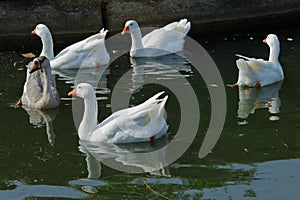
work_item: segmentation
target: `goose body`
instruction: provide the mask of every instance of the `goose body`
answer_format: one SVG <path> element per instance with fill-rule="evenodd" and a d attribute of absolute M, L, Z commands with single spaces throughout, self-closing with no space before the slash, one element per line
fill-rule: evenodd
<path fill-rule="evenodd" d="M 85 108 L 83 118 L 78 129 L 78 134 L 80 139 L 90 141 L 110 143 L 125 143 L 144 142 L 152 140 L 154 137 L 159 138 L 166 134 L 168 126 L 164 117 L 164 107 L 168 97 L 167 96 L 162 99 L 157 99 L 163 92 L 158 93 L 140 105 L 118 111 L 114 113 L 97 125 L 97 116 L 98 112 L 96 97 L 93 89 L 91 85 L 86 83 L 81 83 L 67 95 L 72 96 L 78 96 L 84 99 L 84 106 Z"/>
<path fill-rule="evenodd" d="M 38 58 L 34 59 L 32 63 L 27 66 L 27 72 L 26 81 L 23 88 L 23 93 L 21 99 L 21 103 L 26 106 L 30 108 L 37 109 L 49 109 L 54 108 L 59 106 L 60 102 L 60 98 L 58 93 L 55 87 L 52 87 L 51 80 L 51 69 L 49 60 L 45 57 L 41 56 Z"/>
<path fill-rule="evenodd" d="M 30 73 L 32 69 L 33 63 L 33 61 L 32 61 L 25 67 L 27 67 L 26 76 L 26 80 L 23 87 L 23 92 L 21 98 L 21 100 L 22 104 L 27 105 L 31 103 L 29 102 L 36 102 L 42 97 L 44 79 L 40 70 L 35 73 Z"/>
<path fill-rule="evenodd" d="M 269 60 L 267 61 L 262 59 L 250 58 L 245 56 L 237 55 L 240 58 L 235 62 L 239 70 L 238 80 L 236 84 L 230 85 L 228 86 L 234 86 L 239 85 L 251 87 L 260 87 L 272 84 L 276 82 L 280 81 L 284 79 L 284 74 L 280 63 L 278 58 L 280 51 L 280 45 L 277 36 L 273 34 L 269 34 L 266 39 L 263 40 L 264 43 L 267 43 L 270 48 Z"/>
<path fill-rule="evenodd" d="M 191 24 L 186 19 L 182 19 L 178 22 L 174 22 L 167 25 L 161 28 L 155 30 L 149 33 L 142 38 L 141 32 L 138 24 L 135 20 L 130 20 L 126 22 L 122 33 L 130 32 L 132 41 L 132 44 L 130 52 L 130 57 L 154 57 L 166 55 L 182 51 L 184 43 L 184 38 L 191 28 Z"/>
<path fill-rule="evenodd" d="M 108 64 L 110 59 L 109 55 L 105 47 L 105 37 L 107 33 L 107 30 L 102 29 L 99 33 L 95 34 L 64 49 L 54 57 L 53 48 L 53 42 L 51 33 L 47 26 L 43 24 L 38 24 L 32 33 L 37 35 L 41 38 L 43 46 L 41 56 L 46 56 L 50 61 L 52 68 L 57 69 L 64 69 L 85 68 L 89 68 Z"/>

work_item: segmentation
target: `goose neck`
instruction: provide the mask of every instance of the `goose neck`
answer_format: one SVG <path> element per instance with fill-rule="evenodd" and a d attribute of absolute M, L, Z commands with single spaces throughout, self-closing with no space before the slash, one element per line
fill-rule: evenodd
<path fill-rule="evenodd" d="M 142 41 L 142 37 L 140 29 L 133 29 L 135 30 L 131 30 L 132 45 L 131 50 L 135 50 L 144 48 L 143 45 Z"/>
<path fill-rule="evenodd" d="M 97 102 L 95 94 L 94 95 L 84 99 L 84 114 L 78 130 L 79 138 L 83 140 L 88 140 L 92 133 L 95 129 L 97 125 L 97 121 L 98 109 Z"/>
<path fill-rule="evenodd" d="M 51 85 L 51 70 L 49 73 L 46 68 L 44 71 L 41 71 L 42 81 L 43 88 L 42 95 L 38 103 L 35 104 L 39 105 L 36 107 L 43 107 L 49 103 L 49 102 L 53 97 Z"/>
<path fill-rule="evenodd" d="M 40 56 L 46 56 L 49 60 L 53 60 L 54 59 L 53 42 L 52 38 L 51 33 L 47 33 L 43 36 L 45 37 L 41 37 L 43 47 Z"/>
<path fill-rule="evenodd" d="M 52 80 L 51 73 L 51 69 L 49 68 L 47 69 L 45 69 L 42 74 L 43 74 L 44 78 L 43 87 L 44 85 L 43 89 L 44 88 L 43 92 L 43 96 L 45 96 L 49 94 L 52 94 L 51 87 L 51 78 Z"/>
<path fill-rule="evenodd" d="M 279 62 L 278 57 L 279 59 L 280 48 L 279 44 L 275 44 L 271 46 L 270 47 L 269 61 L 275 64 Z"/>

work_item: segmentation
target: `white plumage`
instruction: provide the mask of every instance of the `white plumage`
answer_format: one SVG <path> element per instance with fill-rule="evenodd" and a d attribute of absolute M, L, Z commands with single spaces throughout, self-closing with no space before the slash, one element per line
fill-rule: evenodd
<path fill-rule="evenodd" d="M 154 57 L 166 55 L 182 51 L 184 43 L 184 38 L 189 31 L 191 27 L 191 23 L 186 19 L 182 19 L 178 22 L 174 22 L 167 25 L 161 28 L 155 30 L 149 33 L 142 38 L 141 32 L 139 26 L 136 21 L 132 20 L 126 21 L 122 34 L 126 32 L 130 31 L 131 36 L 132 40 L 132 44 L 130 52 L 130 57 Z"/>
<path fill-rule="evenodd" d="M 143 103 L 139 105 L 121 110 L 114 113 L 99 124 L 97 126 L 97 118 L 98 110 L 96 98 L 94 91 L 91 85 L 86 83 L 81 83 L 67 95 L 72 96 L 78 96 L 84 99 L 84 103 L 85 109 L 83 118 L 78 129 L 78 134 L 80 139 L 90 141 L 112 143 L 129 143 L 150 141 L 151 137 L 159 138 L 166 134 L 168 126 L 164 117 L 164 107 L 168 97 L 166 95 L 162 100 L 157 98 L 165 92 L 161 92 L 155 95 Z"/>
<path fill-rule="evenodd" d="M 62 50 L 58 55 L 54 57 L 53 48 L 53 42 L 51 33 L 47 26 L 43 24 L 38 24 L 32 33 L 37 35 L 41 38 L 43 46 L 42 53 L 41 51 L 41 56 L 46 56 L 50 61 L 52 68 L 57 69 L 64 69 L 85 68 L 89 68 L 108 64 L 110 59 L 109 55 L 105 47 L 105 37 L 108 31 L 103 29 L 98 33 L 89 37 L 70 46 Z"/>
<path fill-rule="evenodd" d="M 269 34 L 266 39 L 263 40 L 263 42 L 268 44 L 270 48 L 269 60 L 267 61 L 261 59 L 251 58 L 236 54 L 240 58 L 235 62 L 239 70 L 239 74 L 237 83 L 228 86 L 232 87 L 234 86 L 241 85 L 251 87 L 260 87 L 272 84 L 279 81 L 283 80 L 284 76 L 282 68 L 278 58 L 280 51 L 280 45 L 277 36 L 273 34 Z"/>

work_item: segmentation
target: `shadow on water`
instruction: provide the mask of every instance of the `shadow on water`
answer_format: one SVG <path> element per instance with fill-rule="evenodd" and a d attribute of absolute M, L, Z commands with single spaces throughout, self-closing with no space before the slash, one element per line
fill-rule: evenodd
<path fill-rule="evenodd" d="M 29 60 L 21 57 L 17 52 L 0 52 L 0 100 L 1 118 L 0 125 L 2 129 L 0 136 L 0 199 L 22 199 L 27 197 L 72 198 L 102 198 L 152 199 L 164 196 L 173 199 L 238 199 L 287 198 L 286 194 L 293 199 L 299 196 L 298 187 L 300 180 L 298 173 L 299 165 L 300 118 L 299 79 L 299 32 L 281 32 L 280 39 L 282 48 L 280 60 L 284 69 L 286 78 L 283 82 L 259 89 L 238 87 L 234 89 L 226 88 L 227 98 L 227 111 L 226 122 L 221 135 L 206 135 L 211 113 L 210 100 L 207 87 L 221 87 L 219 86 L 206 86 L 201 76 L 185 58 L 174 55 L 152 59 L 133 59 L 124 55 L 106 67 L 82 70 L 78 78 L 76 70 L 68 70 L 56 71 L 57 85 L 62 101 L 59 111 L 44 112 L 25 109 L 12 109 L 7 106 L 15 102 L 20 95 L 25 78 L 25 65 Z M 131 70 L 130 78 L 121 84 L 125 92 L 134 92 L 130 101 L 130 106 L 140 103 L 157 91 L 165 90 L 169 97 L 166 107 L 170 135 L 152 146 L 148 143 L 131 145 L 113 145 L 89 143 L 80 140 L 78 149 L 78 139 L 72 115 L 71 99 L 67 97 L 67 93 L 74 84 L 81 82 L 89 82 L 95 86 L 99 109 L 99 122 L 111 114 L 111 94 L 116 84 L 122 75 Z M 155 150 L 160 149 L 175 137 L 181 118 L 180 104 L 173 93 L 166 88 L 154 83 L 144 85 L 149 80 L 166 80 L 175 85 L 178 84 L 178 73 L 184 76 L 192 86 L 196 93 L 200 104 L 201 116 L 198 133 L 192 144 L 182 156 L 169 166 L 160 168 L 159 163 L 164 161 L 165 155 L 155 155 Z M 231 83 L 238 79 L 234 53 L 238 53 L 253 57 L 267 57 L 268 50 L 261 42 L 262 34 L 235 34 L 220 38 L 198 38 L 200 42 L 215 61 L 222 75 L 224 83 Z M 153 156 L 138 160 L 133 152 L 148 152 L 153 152 Z M 115 165 L 129 170 L 142 172 L 140 174 L 124 172 L 110 166 Z M 82 110 L 82 101 L 76 99 L 75 105 Z"/>

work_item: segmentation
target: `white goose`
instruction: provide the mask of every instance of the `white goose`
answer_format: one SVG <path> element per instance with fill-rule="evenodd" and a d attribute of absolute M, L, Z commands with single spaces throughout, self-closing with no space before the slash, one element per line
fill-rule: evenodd
<path fill-rule="evenodd" d="M 178 22 L 174 22 L 167 25 L 162 28 L 153 31 L 149 33 L 142 38 L 141 32 L 138 24 L 135 20 L 130 20 L 126 22 L 122 33 L 130 32 L 132 41 L 132 44 L 130 52 L 130 57 L 154 57 L 166 55 L 182 51 L 184 43 L 184 38 L 189 31 L 191 27 L 191 23 L 186 20 L 188 19 L 182 19 Z"/>
<path fill-rule="evenodd" d="M 82 67 L 89 68 L 97 66 L 104 65 L 108 64 L 110 59 L 109 55 L 105 47 L 105 38 L 107 30 L 102 29 L 99 33 L 89 37 L 68 47 L 61 51 L 58 55 L 54 57 L 53 48 L 53 42 L 51 33 L 47 26 L 43 24 L 38 24 L 32 32 L 32 34 L 36 34 L 40 37 L 42 41 L 43 47 L 41 54 L 41 56 L 46 56 L 50 61 L 52 68 L 57 69 L 72 69 Z"/>
<path fill-rule="evenodd" d="M 276 35 L 270 33 L 262 42 L 267 43 L 270 48 L 269 60 L 267 61 L 260 59 L 250 58 L 239 55 L 235 55 L 241 58 L 236 61 L 237 66 L 239 70 L 239 75 L 237 83 L 233 84 L 228 84 L 229 87 L 232 87 L 240 85 L 251 87 L 260 87 L 272 84 L 276 82 L 280 81 L 284 79 L 284 74 L 281 65 L 279 61 L 280 45 L 279 41 Z"/>
<path fill-rule="evenodd" d="M 60 103 L 60 98 L 58 93 L 55 87 L 52 87 L 51 80 L 51 69 L 49 60 L 43 56 L 38 57 L 40 58 L 35 58 L 30 66 L 32 68 L 28 68 L 28 72 L 27 79 L 24 85 L 23 89 L 23 93 L 21 99 L 13 107 L 19 107 L 20 105 L 24 105 L 27 107 L 35 109 L 49 109 L 58 107 Z M 33 77 L 33 72 L 38 73 Z M 38 70 L 42 71 L 34 72 Z"/>
<path fill-rule="evenodd" d="M 81 122 L 78 129 L 78 134 L 80 139 L 90 141 L 110 143 L 128 143 L 152 141 L 157 138 L 159 138 L 166 134 L 168 126 L 164 117 L 164 107 L 168 97 L 167 95 L 162 99 L 157 99 L 163 92 L 158 93 L 143 103 L 139 105 L 118 111 L 114 113 L 99 124 L 97 126 L 97 119 L 98 109 L 95 92 L 92 86 L 86 83 L 80 83 L 72 91 L 68 93 L 68 96 L 77 96 L 83 98 L 85 108 L 82 121 Z"/>

